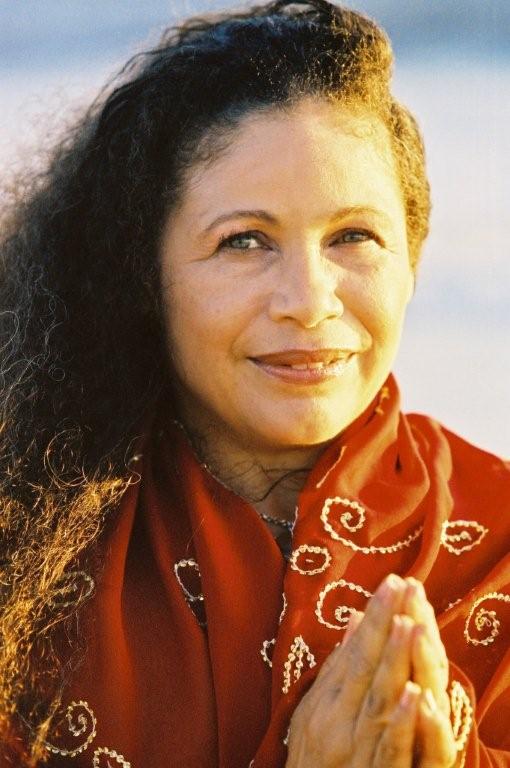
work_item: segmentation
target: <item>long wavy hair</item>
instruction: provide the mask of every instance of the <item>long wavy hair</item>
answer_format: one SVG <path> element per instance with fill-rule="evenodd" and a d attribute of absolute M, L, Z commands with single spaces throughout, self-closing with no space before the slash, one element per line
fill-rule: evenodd
<path fill-rule="evenodd" d="M 0 742 L 14 725 L 25 746 L 25 765 L 34 765 L 45 758 L 44 740 L 76 655 L 57 653 L 55 637 L 64 633 L 72 650 L 79 647 L 76 618 L 61 597 L 68 575 L 93 549 L 106 520 L 112 518 L 131 477 L 129 461 L 140 426 L 171 378 L 162 317 L 158 267 L 158 242 L 164 221 L 182 197 L 189 169 L 215 160 L 226 147 L 241 119 L 253 109 L 283 108 L 310 94 L 371 112 L 384 122 L 391 138 L 406 210 L 410 258 L 415 268 L 428 225 L 429 199 L 422 143 L 414 119 L 390 94 L 392 51 L 387 37 L 369 18 L 321 0 L 279 0 L 239 11 L 193 18 L 167 30 L 156 47 L 133 58 L 50 153 L 44 172 L 13 185 L 13 201 L 3 210 L 0 273 Z"/>

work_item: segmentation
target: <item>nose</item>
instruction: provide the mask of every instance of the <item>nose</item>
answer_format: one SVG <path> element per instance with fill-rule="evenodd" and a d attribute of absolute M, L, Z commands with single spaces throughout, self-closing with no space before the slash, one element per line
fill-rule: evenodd
<path fill-rule="evenodd" d="M 344 311 L 344 306 L 339 294 L 339 268 L 326 259 L 318 247 L 302 248 L 282 256 L 277 282 L 271 295 L 269 314 L 273 321 L 291 320 L 308 329 L 316 327 L 325 321 L 341 317 Z"/>

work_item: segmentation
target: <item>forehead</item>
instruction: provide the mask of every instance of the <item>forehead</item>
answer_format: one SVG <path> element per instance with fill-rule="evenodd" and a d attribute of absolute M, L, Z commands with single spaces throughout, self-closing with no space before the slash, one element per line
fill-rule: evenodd
<path fill-rule="evenodd" d="M 218 155 L 205 165 L 192 167 L 188 172 L 182 204 L 200 217 L 212 207 L 245 204 L 277 207 L 283 203 L 289 209 L 313 211 L 341 202 L 347 205 L 373 205 L 377 203 L 403 203 L 391 143 L 387 129 L 377 117 L 324 100 L 307 98 L 290 107 L 266 109 L 250 113 L 241 120 Z"/>

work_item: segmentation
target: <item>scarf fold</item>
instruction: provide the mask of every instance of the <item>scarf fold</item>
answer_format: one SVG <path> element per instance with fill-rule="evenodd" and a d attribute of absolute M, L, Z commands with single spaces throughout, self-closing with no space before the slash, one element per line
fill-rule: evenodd
<path fill-rule="evenodd" d="M 299 497 L 291 560 L 287 564 L 269 531 L 253 507 L 217 482 L 199 463 L 182 431 L 162 417 L 151 432 L 136 470 L 142 478 L 129 489 L 101 541 L 102 573 L 97 576 L 94 595 L 80 612 L 87 653 L 69 688 L 68 707 L 47 742 L 51 766 L 155 768 L 283 768 L 286 760 L 286 735 L 291 714 L 328 654 L 341 639 L 352 609 L 362 610 L 382 579 L 390 572 L 420 578 L 435 609 L 451 665 L 451 694 L 458 746 L 467 767 L 510 765 L 510 466 L 461 440 L 429 418 L 401 414 L 397 387 L 391 376 L 368 411 L 322 453 Z"/>

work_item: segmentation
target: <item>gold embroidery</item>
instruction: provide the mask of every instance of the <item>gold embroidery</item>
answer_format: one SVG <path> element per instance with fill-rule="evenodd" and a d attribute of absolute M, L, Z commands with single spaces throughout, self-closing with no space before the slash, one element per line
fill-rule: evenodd
<path fill-rule="evenodd" d="M 294 638 L 287 660 L 284 664 L 283 685 L 282 690 L 284 694 L 288 693 L 292 682 L 296 682 L 301 677 L 305 656 L 308 663 L 309 668 L 313 668 L 316 664 L 315 658 L 301 635 Z"/>
<path fill-rule="evenodd" d="M 345 629 L 348 623 L 351 614 L 356 612 L 356 609 L 350 606 L 342 605 L 337 607 L 334 612 L 334 616 L 338 623 L 334 624 L 326 620 L 322 613 L 323 609 L 324 601 L 329 592 L 338 588 L 345 588 L 363 595 L 369 599 L 373 594 L 366 590 L 360 585 L 342 579 L 327 584 L 320 593 L 315 611 L 318 621 L 329 628 L 337 630 Z"/>
<path fill-rule="evenodd" d="M 74 746 L 66 745 L 59 746 L 49 742 L 44 742 L 44 747 L 50 752 L 56 755 L 73 758 L 87 750 L 97 735 L 97 719 L 90 705 L 84 701 L 72 702 L 67 706 L 65 718 L 56 725 L 57 734 L 63 740 L 70 735 L 76 739 L 82 737 L 80 743 Z M 131 768 L 131 764 L 121 755 L 114 750 L 102 747 L 95 749 L 92 762 L 93 768 L 114 768 L 109 759 L 114 759 L 120 768 Z M 68 735 L 60 732 L 64 719 L 67 720 Z M 106 765 L 101 758 L 103 754 L 107 759 Z"/>
<path fill-rule="evenodd" d="M 329 550 L 325 547 L 302 544 L 292 552 L 289 562 L 291 568 L 301 574 L 310 576 L 324 572 L 329 566 L 331 562 L 331 556 Z M 307 553 L 323 555 L 324 559 L 323 563 L 317 567 L 307 568 L 305 566 L 314 565 L 314 558 L 303 558 L 300 556 Z M 298 560 L 304 561 L 300 567 Z"/>
<path fill-rule="evenodd" d="M 68 705 L 65 716 L 68 724 L 68 731 L 75 739 L 84 736 L 80 743 L 75 746 L 58 746 L 49 742 L 44 742 L 44 746 L 49 752 L 66 757 L 74 757 L 87 749 L 94 739 L 96 735 L 97 720 L 89 704 L 85 701 L 73 702 Z"/>
<path fill-rule="evenodd" d="M 321 514 L 321 519 L 325 529 L 330 535 L 334 539 L 342 543 L 355 551 L 365 554 L 391 554 L 411 545 L 421 534 L 424 526 L 420 526 L 405 539 L 386 546 L 361 546 L 342 536 L 333 528 L 329 520 L 330 509 L 332 505 L 338 503 L 348 507 L 356 511 L 359 515 L 359 521 L 355 524 L 351 524 L 352 518 L 352 513 L 348 511 L 342 514 L 340 518 L 341 524 L 351 532 L 358 530 L 363 526 L 365 519 L 365 509 L 357 502 L 338 497 L 334 497 L 325 501 Z"/>
<path fill-rule="evenodd" d="M 110 758 L 115 759 L 115 764 L 120 766 L 123 768 L 131 768 L 130 762 L 126 761 L 124 757 L 116 752 L 115 750 L 111 750 L 107 748 L 102 747 L 95 750 L 93 758 L 93 768 L 115 768 L 110 762 Z M 102 765 L 101 755 L 105 755 L 107 759 L 107 763 Z"/>
<path fill-rule="evenodd" d="M 457 751 L 461 752 L 465 750 L 469 736 L 473 723 L 473 708 L 469 697 L 460 682 L 456 681 L 452 681 L 449 692 L 451 705 L 452 725 L 452 729 L 455 741 Z M 462 757 L 459 768 L 463 767 L 465 760 L 465 753 Z"/>
<path fill-rule="evenodd" d="M 510 603 L 510 595 L 496 592 L 492 592 L 479 597 L 473 604 L 465 622 L 464 635 L 467 642 L 476 646 L 481 645 L 486 646 L 492 643 L 499 634 L 500 621 L 497 617 L 496 611 L 484 608 L 480 608 L 477 612 L 474 618 L 474 622 L 476 630 L 481 633 L 487 630 L 488 634 L 481 638 L 473 637 L 470 633 L 469 626 L 474 613 L 484 601 L 493 600 Z"/>
<path fill-rule="evenodd" d="M 343 506 L 347 510 L 340 515 L 340 522 L 349 532 L 355 532 L 363 527 L 365 520 L 365 509 L 362 505 L 355 501 L 340 497 L 326 498 L 321 514 L 321 519 L 326 530 L 336 539 L 334 530 L 329 522 L 329 516 L 332 505 L 337 504 Z M 358 517 L 357 521 L 353 523 L 354 516 L 351 510 L 357 513 Z"/>
<path fill-rule="evenodd" d="M 384 411 L 382 404 L 385 400 L 390 399 L 390 391 L 388 386 L 385 385 L 381 388 L 378 403 L 374 410 L 376 414 L 383 415 Z"/>
<path fill-rule="evenodd" d="M 72 605 L 79 606 L 91 596 L 95 588 L 95 583 L 92 577 L 83 571 L 73 571 L 66 574 L 60 579 L 59 584 L 50 603 L 52 607 L 59 608 L 64 608 Z"/>
<path fill-rule="evenodd" d="M 453 554 L 458 555 L 470 550 L 479 545 L 488 532 L 487 528 L 475 521 L 461 520 L 445 521 L 442 526 L 441 539 L 441 543 L 447 550 Z M 459 532 L 453 533 L 449 532 L 460 528 Z"/>
<path fill-rule="evenodd" d="M 272 667 L 272 661 L 268 655 L 268 650 L 271 646 L 275 646 L 276 641 L 275 637 L 271 640 L 267 640 L 263 641 L 263 644 L 260 652 L 264 661 L 268 664 L 269 667 Z"/>
<path fill-rule="evenodd" d="M 191 602 L 200 601 L 204 600 L 203 594 L 201 593 L 194 594 L 190 592 L 184 584 L 182 580 L 179 572 L 181 569 L 190 568 L 197 572 L 200 578 L 200 573 L 198 564 L 195 560 L 190 558 L 191 559 L 182 559 L 174 564 L 174 572 L 178 582 L 182 589 L 187 600 Z"/>
<path fill-rule="evenodd" d="M 279 617 L 279 623 L 280 625 L 282 621 L 286 612 L 287 606 L 287 599 L 285 593 L 282 593 L 283 605 L 282 610 Z"/>
<path fill-rule="evenodd" d="M 193 558 L 183 559 L 174 564 L 174 572 L 177 580 L 183 592 L 187 603 L 201 628 L 206 626 L 205 614 L 203 614 L 204 602 L 204 595 L 200 592 L 193 593 L 184 583 L 180 571 L 188 572 L 190 574 L 197 573 L 199 580 L 201 576 L 198 564 Z"/>
<path fill-rule="evenodd" d="M 339 463 L 343 457 L 346 449 L 346 445 L 343 445 L 340 450 L 338 457 L 332 465 L 326 472 L 322 478 L 316 483 L 316 489 L 320 489 L 326 480 L 329 476 L 336 468 Z"/>

